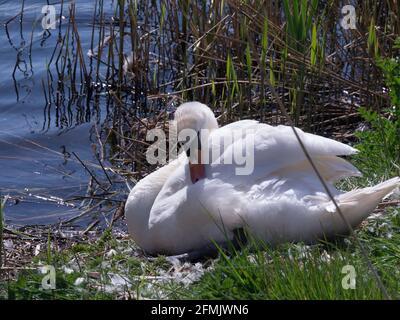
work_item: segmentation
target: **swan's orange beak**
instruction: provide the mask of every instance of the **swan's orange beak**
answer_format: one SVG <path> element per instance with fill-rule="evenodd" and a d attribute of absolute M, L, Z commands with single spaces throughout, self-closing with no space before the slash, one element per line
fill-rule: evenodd
<path fill-rule="evenodd" d="M 205 178 L 205 168 L 204 164 L 201 163 L 201 152 L 202 151 L 198 150 L 198 164 L 193 164 L 189 162 L 189 167 L 191 180 L 193 184 L 202 179 Z"/>

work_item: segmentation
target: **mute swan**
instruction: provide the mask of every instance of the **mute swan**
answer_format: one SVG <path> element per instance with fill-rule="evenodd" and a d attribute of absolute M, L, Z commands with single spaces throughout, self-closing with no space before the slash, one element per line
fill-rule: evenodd
<path fill-rule="evenodd" d="M 252 120 L 238 121 L 219 128 L 213 112 L 205 105 L 198 102 L 188 102 L 178 107 L 175 114 L 178 132 L 184 129 L 193 129 L 196 133 L 203 129 L 210 129 L 206 139 L 208 146 L 199 150 L 199 164 L 192 164 L 184 152 L 179 157 L 139 181 L 131 191 L 126 203 L 125 212 L 129 233 L 141 248 L 152 254 L 180 254 L 207 246 L 211 240 L 221 242 L 233 237 L 235 229 L 246 227 L 251 233 L 271 244 L 299 241 L 310 242 L 340 234 L 347 234 L 348 229 L 307 160 L 290 126 L 280 126 L 275 127 Z M 354 148 L 333 140 L 296 129 L 299 135 L 349 223 L 354 227 L 358 226 L 374 209 L 382 199 L 400 184 L 399 176 L 375 186 L 343 193 L 335 189 L 333 183 L 341 178 L 362 175 L 354 166 L 338 156 L 350 155 L 358 152 Z M 238 165 L 217 163 L 205 164 L 201 163 L 201 156 L 219 147 L 225 155 L 242 152 L 250 142 L 254 144 L 254 172 L 239 176 L 235 170 Z M 222 144 L 223 139 L 238 131 L 243 133 L 230 142 Z"/>

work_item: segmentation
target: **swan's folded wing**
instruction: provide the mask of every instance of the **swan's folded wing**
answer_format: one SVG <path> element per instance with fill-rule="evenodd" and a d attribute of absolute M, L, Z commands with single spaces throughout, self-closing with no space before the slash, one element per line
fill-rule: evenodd
<path fill-rule="evenodd" d="M 347 177 L 356 176 L 362 176 L 361 172 L 349 162 L 343 159 L 336 156 L 313 156 L 313 161 L 317 168 L 319 172 L 326 182 L 333 183 L 339 180 Z M 313 169 L 307 158 L 305 160 L 297 162 L 293 165 L 282 167 L 276 171 L 272 172 L 271 175 L 281 177 L 285 177 L 288 179 L 299 179 L 305 176 L 311 176 L 315 175 Z"/>
<path fill-rule="evenodd" d="M 297 152 L 300 156 L 303 152 L 298 140 L 291 127 L 281 125 L 276 127 L 266 126 L 261 124 L 257 127 L 256 136 L 257 142 L 262 145 L 262 141 L 266 141 L 269 151 L 277 152 L 283 156 L 292 152 Z M 296 131 L 301 141 L 302 141 L 310 155 L 316 155 L 321 156 L 334 155 L 338 156 L 345 155 L 350 155 L 358 152 L 352 147 L 337 141 L 317 135 L 303 132 L 300 128 L 295 128 Z"/>
<path fill-rule="evenodd" d="M 242 128 L 246 134 L 237 135 L 233 142 L 223 149 L 224 151 L 220 158 L 211 165 L 212 175 L 226 181 L 230 181 L 233 185 L 258 183 L 273 176 L 278 176 L 285 179 L 293 179 L 297 176 L 310 175 L 317 180 L 317 176 L 313 174 L 312 169 L 291 127 L 285 126 L 274 127 L 254 122 L 245 122 L 243 126 L 238 125 L 241 121 L 235 125 L 235 130 Z M 356 149 L 342 143 L 316 135 L 305 133 L 301 130 L 296 128 L 297 133 L 311 156 L 324 179 L 328 182 L 332 183 L 344 177 L 362 175 L 356 168 L 345 160 L 336 155 L 348 155 L 356 153 Z M 219 132 L 219 139 L 223 140 L 226 135 L 234 136 L 235 134 L 227 130 Z M 238 168 L 245 168 L 249 170 L 238 171 Z M 231 162 L 235 165 L 224 165 Z"/>

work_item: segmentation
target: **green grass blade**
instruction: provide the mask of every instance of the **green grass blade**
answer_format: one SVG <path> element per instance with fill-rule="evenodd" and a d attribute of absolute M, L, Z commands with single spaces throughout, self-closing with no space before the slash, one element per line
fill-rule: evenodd
<path fill-rule="evenodd" d="M 315 22 L 313 25 L 312 31 L 311 48 L 311 58 L 310 58 L 312 67 L 313 66 L 315 66 L 317 61 L 317 28 Z"/>
<path fill-rule="evenodd" d="M 263 30 L 262 37 L 262 52 L 261 59 L 262 63 L 265 63 L 266 54 L 268 49 L 268 19 L 267 16 L 264 20 Z"/>

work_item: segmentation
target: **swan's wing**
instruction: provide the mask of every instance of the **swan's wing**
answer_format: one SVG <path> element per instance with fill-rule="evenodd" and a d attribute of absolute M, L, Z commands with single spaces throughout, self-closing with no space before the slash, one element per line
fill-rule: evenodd
<path fill-rule="evenodd" d="M 273 127 L 259 124 L 256 129 L 254 135 L 255 155 L 259 160 L 271 161 L 275 160 L 275 163 L 279 163 L 283 161 L 283 164 L 296 162 L 305 158 L 304 153 L 291 127 L 285 126 L 281 126 Z M 301 129 L 295 128 L 296 132 L 311 156 L 331 156 L 350 155 L 356 153 L 357 150 L 345 144 L 331 139 L 308 133 L 304 133 Z"/>
<path fill-rule="evenodd" d="M 236 135 L 234 142 L 226 147 L 222 155 L 211 165 L 213 177 L 217 177 L 235 183 L 243 183 L 246 179 L 249 183 L 276 175 L 285 177 L 285 173 L 295 174 L 300 173 L 310 174 L 310 167 L 306 157 L 291 127 L 285 126 L 272 127 L 268 125 L 251 122 L 241 126 L 239 121 L 236 126 L 231 128 L 235 130 L 242 129 L 245 133 Z M 297 133 L 323 176 L 330 183 L 347 176 L 360 175 L 357 169 L 346 161 L 337 157 L 337 155 L 348 155 L 356 153 L 356 149 L 337 141 L 308 133 L 296 128 Z M 235 135 L 229 130 L 220 131 L 217 139 L 223 140 L 226 135 Z M 227 160 L 233 162 L 233 166 L 225 165 Z M 248 170 L 237 170 L 241 168 Z"/>
<path fill-rule="evenodd" d="M 343 178 L 351 176 L 361 176 L 361 174 L 357 168 L 347 161 L 339 157 L 335 156 L 313 156 L 313 161 L 319 172 L 326 182 L 333 183 Z M 306 160 L 296 162 L 292 165 L 285 166 L 271 173 L 271 175 L 290 178 L 293 179 L 297 178 L 298 179 L 305 176 L 315 176 L 314 170 L 311 165 L 307 158 Z"/>

